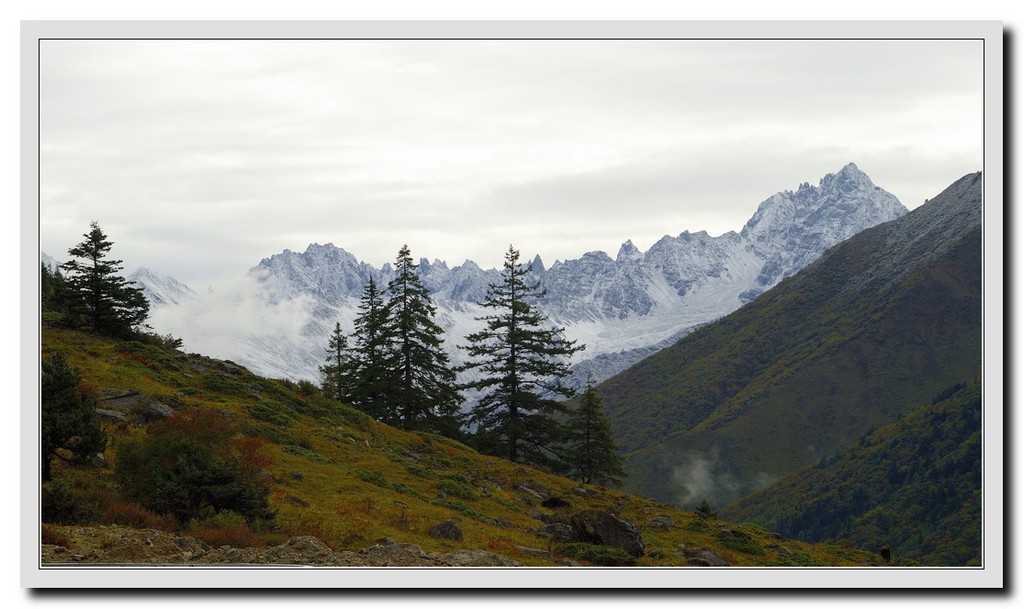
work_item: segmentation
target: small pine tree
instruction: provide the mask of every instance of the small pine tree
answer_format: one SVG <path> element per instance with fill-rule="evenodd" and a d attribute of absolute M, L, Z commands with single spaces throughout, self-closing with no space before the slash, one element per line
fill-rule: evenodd
<path fill-rule="evenodd" d="M 328 342 L 326 362 L 320 369 L 323 379 L 323 391 L 326 396 L 339 401 L 348 402 L 350 395 L 350 366 L 347 339 L 340 326 L 340 322 L 336 322 L 336 326 Z"/>
<path fill-rule="evenodd" d="M 64 353 L 56 352 L 42 360 L 41 389 L 41 429 L 42 481 L 49 481 L 52 476 L 52 463 L 55 458 L 71 462 L 80 462 L 105 450 L 107 442 L 106 436 L 101 427 L 94 399 L 82 393 L 79 389 L 81 379 L 77 370 L 69 364 Z"/>
<path fill-rule="evenodd" d="M 129 336 L 148 319 L 149 305 L 141 289 L 118 274 L 122 269 L 120 260 L 107 259 L 107 255 L 113 244 L 109 241 L 96 222 L 92 222 L 90 232 L 84 234 L 85 240 L 68 251 L 72 259 L 60 266 L 68 273 L 66 281 L 71 295 L 71 310 L 84 325 L 92 327 L 95 331 L 116 336 Z"/>
<path fill-rule="evenodd" d="M 439 431 L 450 428 L 452 420 L 457 414 L 461 399 L 456 387 L 456 375 L 443 348 L 443 330 L 434 320 L 436 309 L 428 292 L 416 272 L 418 265 L 414 263 L 408 245 L 402 245 L 396 260 L 396 274 L 386 287 L 390 297 L 387 305 L 386 332 L 393 340 L 392 358 L 390 362 L 390 376 L 393 380 L 392 407 L 396 413 L 393 417 L 405 428 Z"/>
<path fill-rule="evenodd" d="M 470 412 L 469 422 L 476 425 L 477 434 L 486 444 L 480 444 L 482 449 L 505 455 L 510 461 L 521 461 L 557 468 L 565 466 L 557 451 L 565 440 L 565 430 L 556 417 L 565 411 L 565 405 L 555 398 L 573 396 L 573 389 L 561 385 L 561 381 L 568 373 L 568 358 L 584 348 L 562 337 L 563 329 L 547 326 L 547 320 L 531 302 L 544 294 L 539 284 L 528 282 L 532 267 L 519 263 L 519 252 L 510 246 L 505 258 L 500 282 L 490 285 L 486 297 L 479 305 L 494 312 L 477 319 L 486 323 L 485 329 L 467 336 L 468 346 L 463 347 L 470 357 L 465 370 L 479 370 L 483 376 L 465 386 L 485 393 Z"/>
<path fill-rule="evenodd" d="M 694 513 L 702 519 L 708 520 L 717 518 L 718 512 L 713 510 L 711 505 L 706 498 L 701 500 L 700 504 L 695 508 Z"/>
<path fill-rule="evenodd" d="M 588 384 L 569 420 L 569 447 L 567 460 L 573 470 L 575 477 L 585 483 L 599 483 L 618 487 L 626 474 L 623 468 L 622 458 L 618 453 L 618 447 L 613 438 L 609 421 L 604 412 L 603 403 L 594 386 L 588 379 Z"/>

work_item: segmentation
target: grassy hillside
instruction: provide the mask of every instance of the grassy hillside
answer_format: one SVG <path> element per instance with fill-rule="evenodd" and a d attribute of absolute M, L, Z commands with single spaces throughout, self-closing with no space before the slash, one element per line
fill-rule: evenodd
<path fill-rule="evenodd" d="M 756 521 L 783 534 L 801 539 L 870 547 L 891 546 L 896 555 L 911 558 L 925 564 L 952 565 L 981 565 L 981 461 L 982 457 L 981 394 L 979 381 L 957 385 L 889 425 L 865 436 L 858 445 L 833 458 L 821 462 L 721 510 L 722 516 Z"/>
<path fill-rule="evenodd" d="M 433 435 L 403 432 L 379 423 L 345 405 L 301 392 L 295 384 L 257 377 L 238 365 L 134 342 L 124 342 L 75 331 L 44 326 L 42 337 L 43 355 L 60 349 L 83 376 L 80 390 L 98 397 L 138 392 L 140 403 L 150 399 L 175 409 L 214 409 L 232 419 L 245 433 L 269 439 L 270 506 L 277 511 L 276 529 L 256 530 L 250 544 L 275 545 L 297 535 L 315 535 L 336 551 L 364 549 L 384 537 L 418 545 L 428 552 L 449 552 L 465 549 L 487 550 L 527 565 L 565 565 L 556 544 L 536 533 L 547 522 L 567 521 L 570 514 L 585 509 L 614 511 L 639 527 L 647 550 L 636 565 L 686 565 L 688 559 L 681 547 L 710 549 L 731 565 L 881 565 L 878 554 L 836 546 L 785 540 L 754 524 L 730 524 L 614 490 L 591 486 L 477 453 L 461 444 Z M 84 543 L 73 524 L 122 524 L 126 509 L 112 472 L 123 440 L 146 438 L 148 425 L 106 417 L 103 424 L 110 438 L 102 461 L 86 465 L 55 463 L 53 484 L 72 496 L 75 513 L 48 528 L 48 534 L 71 544 Z M 461 541 L 432 537 L 427 532 L 433 525 L 452 518 L 464 533 Z M 538 495 L 563 498 L 570 507 L 541 507 Z M 164 518 L 146 517 L 144 526 L 174 526 Z M 181 533 L 198 535 L 195 522 Z"/>
<path fill-rule="evenodd" d="M 598 386 L 627 459 L 628 489 L 671 503 L 692 505 L 704 497 L 721 506 L 857 441 L 866 431 L 889 423 L 953 383 L 979 375 L 981 363 L 981 268 L 980 173 L 962 178 L 935 199 L 898 220 L 868 230 L 829 250 L 821 259 L 736 312 L 689 335 L 679 342 Z"/>

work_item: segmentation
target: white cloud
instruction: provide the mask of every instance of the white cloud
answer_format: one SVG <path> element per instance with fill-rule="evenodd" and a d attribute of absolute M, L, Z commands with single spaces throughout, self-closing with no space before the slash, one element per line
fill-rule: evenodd
<path fill-rule="evenodd" d="M 739 229 L 763 198 L 854 162 L 912 208 L 962 175 L 981 168 L 981 43 L 916 41 L 86 41 L 44 41 L 41 54 L 41 221 L 43 250 L 58 257 L 97 219 L 121 250 L 126 267 L 149 266 L 194 285 L 240 274 L 266 256 L 313 242 L 333 242 L 376 266 L 391 260 L 403 242 L 419 256 L 497 266 L 509 241 L 552 262 L 598 248 L 613 251 L 628 237 L 644 248 L 664 234 L 705 229 L 714 234 Z"/>

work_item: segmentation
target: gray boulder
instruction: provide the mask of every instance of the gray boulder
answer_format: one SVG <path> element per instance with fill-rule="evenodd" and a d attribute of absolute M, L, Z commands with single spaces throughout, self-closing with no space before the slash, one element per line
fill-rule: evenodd
<path fill-rule="evenodd" d="M 729 563 L 724 560 L 715 552 L 709 548 L 696 546 L 685 546 L 685 545 L 673 554 L 687 558 L 687 563 L 693 566 L 729 566 Z"/>
<path fill-rule="evenodd" d="M 435 525 L 428 530 L 428 535 L 438 538 L 454 540 L 459 541 L 463 541 L 463 534 L 461 530 L 453 520 L 450 519 Z"/>
<path fill-rule="evenodd" d="M 674 525 L 673 521 L 669 517 L 663 516 L 655 516 L 648 519 L 648 525 L 651 529 L 665 531 L 670 530 Z"/>
<path fill-rule="evenodd" d="M 644 553 L 644 547 L 639 530 L 635 525 L 617 514 L 589 510 L 575 513 L 571 519 L 571 525 L 574 537 L 580 541 L 617 548 L 634 557 L 641 557 Z"/>
<path fill-rule="evenodd" d="M 99 401 L 98 408 L 106 418 L 124 420 L 130 417 L 135 424 L 143 424 L 155 422 L 167 417 L 174 413 L 173 408 L 136 392 L 112 388 L 102 391 Z M 122 413 L 123 417 L 119 417 L 113 413 Z"/>

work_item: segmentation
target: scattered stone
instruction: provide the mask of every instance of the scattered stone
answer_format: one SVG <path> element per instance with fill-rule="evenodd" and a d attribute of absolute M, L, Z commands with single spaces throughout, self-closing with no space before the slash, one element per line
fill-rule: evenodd
<path fill-rule="evenodd" d="M 514 546 L 518 551 L 535 556 L 546 558 L 552 557 L 549 551 L 540 549 L 523 546 Z"/>
<path fill-rule="evenodd" d="M 521 564 L 513 560 L 505 558 L 491 552 L 468 550 L 462 550 L 441 556 L 438 561 L 443 565 L 462 567 L 477 567 L 490 566 L 513 567 L 521 566 Z"/>
<path fill-rule="evenodd" d="M 547 498 L 550 494 L 550 492 L 546 485 L 536 481 L 532 480 L 522 483 L 521 488 L 525 488 L 530 490 L 537 494 L 542 499 Z"/>
<path fill-rule="evenodd" d="M 671 529 L 674 525 L 673 521 L 669 517 L 663 516 L 655 516 L 648 519 L 648 523 L 649 527 L 656 530 L 667 531 Z"/>
<path fill-rule="evenodd" d="M 635 558 L 644 555 L 644 548 L 639 530 L 635 525 L 618 515 L 613 513 L 588 510 L 574 514 L 571 519 L 571 525 L 574 536 L 581 541 L 618 548 Z"/>
<path fill-rule="evenodd" d="M 124 413 L 117 411 L 97 408 L 96 411 L 99 416 L 104 419 L 108 419 L 123 422 L 128 422 L 128 417 Z"/>
<path fill-rule="evenodd" d="M 140 425 L 154 422 L 167 417 L 174 413 L 173 408 L 136 392 L 113 388 L 102 390 L 99 401 L 100 407 L 96 410 L 108 418 L 114 418 L 118 420 L 129 420 Z M 115 411 L 122 414 L 124 418 L 114 415 Z"/>
<path fill-rule="evenodd" d="M 152 401 L 140 407 L 135 416 L 133 422 L 141 425 L 155 422 L 170 416 L 174 411 L 172 408 L 159 402 Z"/>
<path fill-rule="evenodd" d="M 431 527 L 428 531 L 428 535 L 438 538 L 445 539 L 449 539 L 459 541 L 463 541 L 463 532 L 453 520 L 449 519 Z"/>
<path fill-rule="evenodd" d="M 596 494 L 593 490 L 582 487 L 574 487 L 574 493 L 581 496 L 586 497 L 590 497 Z"/>
<path fill-rule="evenodd" d="M 309 507 L 309 503 L 301 498 L 289 494 L 287 498 L 292 503 L 301 507 Z"/>
<path fill-rule="evenodd" d="M 220 369 L 228 373 L 236 376 L 242 374 L 242 368 L 234 363 L 234 362 L 222 360 L 213 360 Z"/>
<path fill-rule="evenodd" d="M 554 509 L 572 507 L 570 503 L 566 500 L 562 498 L 557 496 L 553 496 L 548 498 L 541 502 L 541 506 L 547 508 Z"/>
<path fill-rule="evenodd" d="M 299 481 L 303 481 L 304 479 L 304 474 L 300 471 L 293 471 L 289 474 L 293 480 Z"/>
<path fill-rule="evenodd" d="M 681 545 L 674 554 L 678 556 L 682 556 L 688 559 L 688 563 L 697 566 L 729 566 L 729 564 L 710 548 L 697 546 L 689 546 Z"/>
<path fill-rule="evenodd" d="M 766 549 L 773 550 L 777 552 L 781 557 L 786 558 L 792 558 L 794 554 L 792 550 L 780 544 L 770 544 L 765 546 Z"/>
<path fill-rule="evenodd" d="M 532 489 L 525 486 L 519 486 L 516 490 L 520 497 L 527 505 L 532 506 L 538 502 L 542 502 L 545 498 L 545 496 Z"/>
<path fill-rule="evenodd" d="M 573 531 L 571 527 L 563 523 L 554 522 L 556 523 L 550 523 L 537 530 L 537 535 L 540 537 L 549 538 L 556 542 L 570 542 L 574 540 Z"/>

